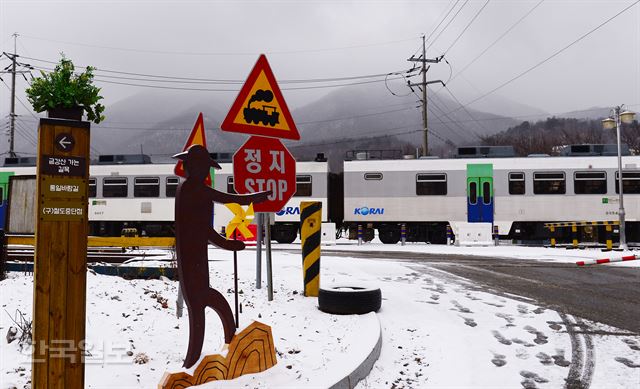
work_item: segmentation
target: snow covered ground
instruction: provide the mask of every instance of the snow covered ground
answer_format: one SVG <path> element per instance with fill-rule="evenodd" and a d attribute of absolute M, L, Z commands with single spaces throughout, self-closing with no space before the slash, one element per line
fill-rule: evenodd
<path fill-rule="evenodd" d="M 240 296 L 243 312 L 240 316 L 241 328 L 255 320 L 271 325 L 278 355 L 278 365 L 266 372 L 241 378 L 237 381 L 202 386 L 260 388 L 289 387 L 326 388 L 349 372 L 355 362 L 363 358 L 373 342 L 379 319 L 383 338 L 382 354 L 369 376 L 357 388 L 439 388 L 443 387 L 530 388 L 563 388 L 567 379 L 579 379 L 595 388 L 636 388 L 640 382 L 640 340 L 637 335 L 537 306 L 534 302 L 518 296 L 497 295 L 463 279 L 429 267 L 402 261 L 402 251 L 481 255 L 573 261 L 619 255 L 592 250 L 570 250 L 500 246 L 467 248 L 417 244 L 389 246 L 374 243 L 361 246 L 342 244 L 326 248 L 343 250 L 397 251 L 397 261 L 337 257 L 322 255 L 321 284 L 344 283 L 378 286 L 382 289 L 383 303 L 378 315 L 350 316 L 327 315 L 317 310 L 317 299 L 301 297 L 302 276 L 300 254 L 278 250 L 295 246 L 279 246 L 274 252 L 274 302 L 268 302 L 266 288 L 255 290 L 255 251 L 247 250 L 239 254 Z M 88 277 L 87 320 L 87 341 L 92 347 L 86 361 L 86 383 L 88 388 L 154 388 L 165 371 L 179 371 L 185 353 L 188 334 L 188 317 L 176 318 L 175 305 L 178 283 L 167 280 L 128 280 L 89 273 Z M 18 310 L 31 318 L 32 276 L 11 272 L 9 279 L 0 282 L 0 388 L 25 387 L 29 380 L 30 356 L 27 350 L 21 352 L 16 340 L 8 345 L 4 336 L 13 324 L 10 317 Z M 211 286 L 223 292 L 233 308 L 232 253 L 210 249 Z M 215 313 L 208 310 L 204 354 L 218 353 L 223 342 L 221 325 Z M 609 266 L 629 265 L 640 261 Z"/>

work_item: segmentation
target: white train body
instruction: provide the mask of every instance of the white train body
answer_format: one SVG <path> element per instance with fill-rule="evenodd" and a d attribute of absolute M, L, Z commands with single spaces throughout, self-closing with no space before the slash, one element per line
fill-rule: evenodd
<path fill-rule="evenodd" d="M 459 223 L 486 221 L 498 227 L 500 236 L 519 235 L 520 225 L 530 229 L 545 222 L 578 221 L 618 221 L 619 202 L 616 190 L 617 158 L 609 156 L 573 157 L 484 158 L 345 161 L 344 166 L 344 223 L 351 226 L 359 224 L 379 229 L 384 240 L 386 229 L 394 229 L 387 236 L 391 242 L 399 235 L 398 222 L 413 226 L 414 235 L 423 235 L 419 240 L 442 241 L 443 227 L 449 224 L 455 229 Z M 623 161 L 623 175 L 625 179 L 625 192 L 630 187 L 634 193 L 624 194 L 625 218 L 632 225 L 640 219 L 640 156 L 624 156 Z M 471 220 L 470 212 L 474 212 L 470 198 L 473 192 L 481 187 L 471 187 L 470 171 L 476 168 L 486 169 L 487 173 L 478 175 L 478 183 L 484 182 L 490 190 L 486 220 Z M 510 193 L 515 180 L 519 188 L 524 184 L 524 192 Z M 427 235 L 415 231 L 422 222 Z M 431 185 L 437 189 L 422 188 L 423 193 L 419 193 L 419 185 Z M 549 184 L 553 194 L 547 193 Z M 477 196 L 477 204 L 484 200 Z"/>
<path fill-rule="evenodd" d="M 173 234 L 175 188 L 181 179 L 174 175 L 174 164 L 91 164 L 90 170 L 88 215 L 90 224 L 90 233 L 94 235 L 119 236 L 123 228 L 137 228 L 141 234 L 167 236 Z M 296 162 L 298 187 L 301 193 L 295 195 L 275 217 L 276 224 L 273 229 L 274 240 L 292 241 L 296 239 L 299 222 L 301 201 L 319 201 L 323 203 L 322 220 L 327 221 L 328 167 L 327 162 Z M 214 187 L 221 191 L 233 191 L 232 180 L 229 188 L 228 183 L 233 172 L 232 163 L 221 163 L 222 169 L 215 172 Z M 222 204 L 214 204 L 214 228 L 220 230 L 230 222 L 232 213 Z M 13 173 L 17 175 L 35 175 L 36 171 L 35 167 L 2 167 L 0 171 Z"/>

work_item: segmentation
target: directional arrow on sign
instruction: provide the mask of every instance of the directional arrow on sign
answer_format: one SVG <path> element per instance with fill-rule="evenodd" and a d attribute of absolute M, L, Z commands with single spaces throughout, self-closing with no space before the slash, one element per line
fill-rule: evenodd
<path fill-rule="evenodd" d="M 54 142 L 56 148 L 61 151 L 66 152 L 71 151 L 73 148 L 75 144 L 75 140 L 71 134 L 65 133 L 61 133 L 56 136 Z"/>

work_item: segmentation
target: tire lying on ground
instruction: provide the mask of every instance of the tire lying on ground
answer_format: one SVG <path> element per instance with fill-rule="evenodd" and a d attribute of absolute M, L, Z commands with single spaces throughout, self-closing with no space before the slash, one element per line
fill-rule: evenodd
<path fill-rule="evenodd" d="M 330 287 L 320 287 L 318 298 L 319 309 L 324 312 L 334 314 L 363 314 L 371 312 L 377 312 L 381 306 L 381 290 L 378 288 L 369 288 L 354 286 L 339 285 Z"/>

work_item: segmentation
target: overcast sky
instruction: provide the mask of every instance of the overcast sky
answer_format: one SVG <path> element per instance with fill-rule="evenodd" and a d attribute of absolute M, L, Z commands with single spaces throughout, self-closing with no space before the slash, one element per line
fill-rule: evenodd
<path fill-rule="evenodd" d="M 407 69 L 411 65 L 405 60 L 421 47 L 420 34 L 429 35 L 451 7 L 456 6 L 429 40 L 428 58 L 445 53 L 452 69 L 445 62 L 432 66 L 428 77 L 446 80 L 465 66 L 540 1 L 491 0 L 470 25 L 470 21 L 485 4 L 487 0 L 455 1 L 259 1 L 58 1 L 0 0 L 0 50 L 13 52 L 13 32 L 19 33 L 17 48 L 18 55 L 56 62 L 61 50 L 78 65 L 93 65 L 99 69 L 176 77 L 244 80 L 260 53 L 265 53 L 278 80 L 311 79 L 368 75 Z M 640 4 L 637 4 L 604 26 L 555 57 L 494 93 L 552 113 L 592 107 L 625 104 L 640 111 Z M 637 0 L 568 1 L 546 0 L 458 77 L 450 81 L 449 87 L 463 103 L 476 99 L 530 68 L 632 4 Z M 285 91 L 284 96 L 292 109 L 327 94 L 333 87 Z M 106 105 L 149 88 L 101 83 Z M 238 90 L 239 85 L 161 83 L 154 81 L 147 84 L 177 87 Z M 10 107 L 7 86 L 0 84 L 0 111 L 4 116 Z M 19 95 L 26 104 L 23 93 L 26 83 L 22 78 L 18 83 Z M 53 65 L 31 59 L 22 60 L 33 65 L 50 67 Z M 100 77 L 113 82 L 146 83 L 141 81 Z M 192 92 L 235 96 L 236 92 Z M 119 74 L 98 72 L 104 76 L 136 77 Z M 323 85 L 327 83 L 305 83 L 302 87 Z M 10 62 L 4 58 L 0 63 L 3 69 Z M 4 81 L 10 85 L 10 76 L 3 75 Z M 19 114 L 25 110 L 17 103 Z"/>

